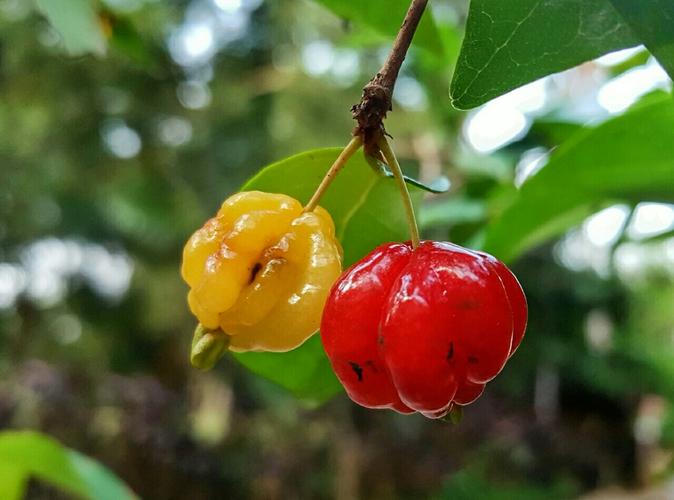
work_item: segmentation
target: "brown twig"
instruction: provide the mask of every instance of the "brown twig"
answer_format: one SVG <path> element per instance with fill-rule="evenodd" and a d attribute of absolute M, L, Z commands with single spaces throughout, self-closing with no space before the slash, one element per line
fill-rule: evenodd
<path fill-rule="evenodd" d="M 380 70 L 363 89 L 361 101 L 352 107 L 352 116 L 358 122 L 353 135 L 362 137 L 366 153 L 373 153 L 377 148 L 377 144 L 381 136 L 385 132 L 383 121 L 388 111 L 392 110 L 392 97 L 395 84 L 401 67 L 428 0 L 412 0 L 401 27 L 397 35 L 389 56 Z"/>

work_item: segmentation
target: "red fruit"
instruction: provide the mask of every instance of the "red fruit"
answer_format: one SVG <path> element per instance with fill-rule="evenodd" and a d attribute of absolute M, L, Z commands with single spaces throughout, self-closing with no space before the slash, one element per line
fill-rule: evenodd
<path fill-rule="evenodd" d="M 498 374 L 521 341 L 526 326 L 527 312 L 526 299 L 517 280 L 504 264 L 488 254 L 473 251 L 448 243 L 424 241 L 414 251 L 409 243 L 391 243 L 380 246 L 344 273 L 334 285 L 324 309 L 321 326 L 323 344 L 334 370 L 349 395 L 356 402 L 368 408 L 389 408 L 405 413 L 417 411 L 431 418 L 438 418 L 446 414 L 453 404 L 464 405 L 471 403 L 481 395 L 485 384 Z"/>

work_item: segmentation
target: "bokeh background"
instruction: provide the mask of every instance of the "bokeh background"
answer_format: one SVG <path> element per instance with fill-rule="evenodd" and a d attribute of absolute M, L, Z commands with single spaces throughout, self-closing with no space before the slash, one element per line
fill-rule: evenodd
<path fill-rule="evenodd" d="M 349 109 L 387 54 L 391 38 L 346 21 L 309 0 L 105 0 L 100 20 L 114 35 L 105 54 L 69 56 L 57 31 L 25 0 L 0 0 L 0 428 L 37 429 L 107 465 L 145 499 L 254 498 L 429 498 L 446 499 L 631 498 L 673 498 L 674 405 L 674 206 L 652 202 L 598 206 L 597 213 L 563 237 L 530 251 L 512 265 L 530 299 L 530 327 L 520 350 L 479 401 L 467 408 L 459 426 L 357 407 L 342 394 L 320 407 L 300 400 L 226 357 L 208 374 L 190 368 L 187 356 L 194 324 L 185 303 L 186 288 L 178 273 L 182 243 L 246 178 L 268 163 L 307 149 L 346 144 L 352 127 Z M 452 110 L 447 93 L 452 65 L 413 49 L 403 70 L 387 126 L 406 171 L 428 182 L 444 174 L 452 181 L 449 194 L 426 198 L 419 216 L 425 236 L 471 245 L 506 198 L 544 163 L 550 151 L 587 123 L 597 123 L 621 112 L 650 91 L 669 88 L 667 76 L 641 47 L 616 53 L 528 85 L 468 113 Z M 433 1 L 435 17 L 458 49 L 467 1 Z M 30 482 L 29 498 L 63 498 L 62 494 L 42 483 Z"/>

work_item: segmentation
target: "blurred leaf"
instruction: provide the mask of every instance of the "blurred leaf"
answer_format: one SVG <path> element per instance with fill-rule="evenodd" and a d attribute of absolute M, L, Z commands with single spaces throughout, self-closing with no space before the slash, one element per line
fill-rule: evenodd
<path fill-rule="evenodd" d="M 106 41 L 98 15 L 91 0 L 36 0 L 39 11 L 45 15 L 51 24 L 62 36 L 65 48 L 68 53 L 75 56 L 90 53 L 98 55 L 104 55 L 106 51 Z"/>
<path fill-rule="evenodd" d="M 136 497 L 128 488 L 108 470 L 93 460 L 75 451 L 64 447 L 50 437 L 31 431 L 8 431 L 0 434 L 0 477 L 5 478 L 8 471 L 14 470 L 14 477 L 8 482 L 0 481 L 0 498 L 12 498 L 21 487 L 19 474 L 34 476 L 72 494 L 85 498 L 93 498 L 103 500 L 112 500 L 135 499 Z"/>
<path fill-rule="evenodd" d="M 86 496 L 99 500 L 121 500 L 125 499 L 134 500 L 138 497 L 118 478 L 109 470 L 96 461 L 74 450 L 63 448 L 76 472 L 86 489 Z"/>
<path fill-rule="evenodd" d="M 543 120 L 536 120 L 532 125 L 528 134 L 529 135 L 549 147 L 556 146 L 564 142 L 584 128 L 578 123 L 566 121 L 548 120 Z"/>
<path fill-rule="evenodd" d="M 674 230 L 668 230 L 661 233 L 650 235 L 645 236 L 641 236 L 637 238 L 630 238 L 623 234 L 623 237 L 630 241 L 636 241 L 643 245 L 657 244 L 670 239 L 674 238 Z"/>
<path fill-rule="evenodd" d="M 125 14 L 129 14 L 140 9 L 142 7 L 148 4 L 156 3 L 156 0 L 99 0 L 105 7 L 111 11 L 121 15 Z"/>
<path fill-rule="evenodd" d="M 626 60 L 618 63 L 614 65 L 610 66 L 609 70 L 610 76 L 614 77 L 618 76 L 636 67 L 641 66 L 647 63 L 651 55 L 648 50 L 640 50 L 632 56 Z"/>
<path fill-rule="evenodd" d="M 445 70 L 449 64 L 453 70 L 456 63 L 460 51 L 463 34 L 459 32 L 459 31 L 455 25 L 446 23 L 441 23 L 436 21 L 436 25 L 444 45 L 445 63 Z"/>
<path fill-rule="evenodd" d="M 440 226 L 452 226 L 457 224 L 478 222 L 484 220 L 488 214 L 484 203 L 480 201 L 463 197 L 453 197 L 444 200 L 424 205 L 419 213 L 419 224 L 422 229 Z"/>
<path fill-rule="evenodd" d="M 637 2 L 630 0 L 609 0 L 627 24 L 654 56 L 668 73 L 670 78 L 674 78 L 674 4 L 669 0 L 641 0 Z"/>
<path fill-rule="evenodd" d="M 662 436 L 661 441 L 663 445 L 669 448 L 674 448 L 674 408 L 670 403 L 663 419 L 662 430 Z"/>
<path fill-rule="evenodd" d="M 330 212 L 335 223 L 337 235 L 344 249 L 344 268 L 350 265 L 381 243 L 408 239 L 406 219 L 394 180 L 376 173 L 370 166 L 360 151 L 349 162 L 327 191 L 320 204 Z M 253 353 L 235 354 L 236 358 L 253 371 L 277 383 L 303 399 L 321 402 L 338 392 L 341 388 L 323 351 L 319 336 L 315 335 L 299 348 L 286 353 Z M 339 154 L 339 147 L 306 152 L 281 161 L 265 168 L 243 186 L 241 190 L 258 190 L 288 194 L 306 203 L 330 166 Z"/>
<path fill-rule="evenodd" d="M 570 228 L 603 204 L 620 200 L 664 200 L 674 198 L 674 156 L 672 152 L 672 131 L 674 127 L 674 103 L 668 94 L 657 99 L 651 97 L 648 104 L 639 103 L 629 112 L 606 122 L 594 129 L 584 130 L 554 152 L 546 166 L 524 184 L 514 202 L 487 228 L 486 250 L 505 260 L 512 260 L 529 248 Z"/>
<path fill-rule="evenodd" d="M 545 2 L 541 0 L 514 0 L 507 2 L 500 0 L 472 0 L 468 17 L 465 37 L 450 90 L 453 105 L 460 109 L 473 108 L 522 85 L 547 75 L 567 69 L 611 51 L 637 45 L 639 42 L 608 0 L 560 0 L 553 2 Z"/>
<path fill-rule="evenodd" d="M 24 496 L 25 491 L 28 479 L 28 473 L 23 469 L 12 464 L 3 462 L 1 457 L 0 459 L 0 498 L 7 500 L 21 500 Z"/>
<path fill-rule="evenodd" d="M 183 185 L 163 177 L 129 169 L 128 171 L 119 174 L 115 180 L 102 188 L 96 201 L 105 221 L 119 233 L 133 241 L 155 251 L 181 243 L 185 235 L 190 233 L 197 224 L 200 213 L 195 194 Z"/>
<path fill-rule="evenodd" d="M 342 390 L 341 385 L 335 376 L 323 349 L 320 336 L 316 333 L 300 347 L 285 353 L 271 353 L 253 352 L 234 355 L 238 360 L 254 373 L 272 381 L 290 392 L 299 399 L 316 404 L 327 400 Z"/>
<path fill-rule="evenodd" d="M 544 488 L 538 488 L 530 484 L 520 484 L 513 482 L 495 481 L 472 463 L 470 467 L 451 475 L 444 485 L 440 494 L 432 497 L 436 500 L 450 499 L 455 500 L 472 500 L 478 498 L 482 500 L 509 500 L 513 499 L 524 500 L 545 500 L 551 498 L 569 498 L 574 497 L 576 492 L 573 485 L 562 482 L 556 482 Z"/>
<path fill-rule="evenodd" d="M 651 271 L 656 271 L 650 276 L 661 284 L 654 295 L 654 288 L 644 287 L 633 293 L 624 334 L 619 337 L 620 342 L 617 346 L 624 357 L 628 358 L 637 368 L 630 370 L 613 370 L 613 372 L 623 373 L 622 378 L 629 379 L 629 375 L 638 372 L 640 376 L 628 382 L 623 391 L 630 386 L 636 386 L 638 392 L 660 394 L 671 401 L 674 397 L 674 386 L 671 382 L 674 378 L 674 345 L 671 341 L 671 332 L 674 325 L 671 305 L 674 298 L 674 288 L 671 281 L 663 278 L 663 271 L 645 268 L 641 278 L 647 278 Z M 603 378 L 608 382 L 612 373 L 606 373 Z"/>
<path fill-rule="evenodd" d="M 155 67 L 157 63 L 155 59 L 138 32 L 132 24 L 126 19 L 110 16 L 108 18 L 111 29 L 110 45 L 117 50 L 136 62 L 143 65 L 147 68 Z"/>
<path fill-rule="evenodd" d="M 410 4 L 409 0 L 314 0 L 329 9 L 337 15 L 352 22 L 365 25 L 382 34 L 392 38 L 397 34 Z M 451 34 L 446 30 L 441 34 L 433 20 L 430 9 L 424 13 L 414 37 L 413 45 L 423 48 L 439 56 L 444 56 L 445 49 L 452 45 Z"/>

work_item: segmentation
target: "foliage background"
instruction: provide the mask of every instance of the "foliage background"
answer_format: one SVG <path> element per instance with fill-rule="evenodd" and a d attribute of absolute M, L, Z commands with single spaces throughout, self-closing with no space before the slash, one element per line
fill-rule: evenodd
<path fill-rule="evenodd" d="M 448 90 L 454 64 L 473 64 L 458 53 L 469 5 L 464 1 L 433 1 L 434 24 L 426 20 L 398 84 L 394 110 L 387 123 L 406 171 L 430 182 L 443 173 L 452 181 L 449 194 L 425 197 L 419 216 L 426 236 L 486 248 L 510 260 L 528 295 L 531 315 L 527 337 L 515 357 L 458 426 L 356 407 L 341 393 L 322 405 L 309 395 L 298 398 L 226 357 L 212 373 L 191 370 L 187 355 L 193 323 L 185 304 L 186 289 L 177 272 L 183 241 L 261 166 L 307 149 L 345 145 L 353 125 L 348 110 L 383 60 L 407 2 L 390 2 L 390 11 L 361 12 L 359 2 L 251 0 L 106 0 L 88 12 L 84 1 L 41 2 L 2 0 L 0 12 L 0 428 L 39 430 L 107 465 L 142 498 L 564 498 L 669 491 L 674 441 L 674 325 L 673 246 L 674 147 L 670 139 L 674 117 L 667 76 L 643 48 L 589 63 L 527 86 L 468 113 L 451 108 Z M 581 59 L 547 67 L 524 78 L 496 78 L 504 87 L 480 102 L 465 102 L 472 91 L 459 104 L 473 106 L 532 79 L 580 63 Z M 665 53 L 645 39 L 617 39 L 586 59 L 644 41 L 656 55 Z M 33 498 L 58 498 L 61 492 L 32 480 L 26 493 Z M 487 9 L 489 1 L 474 1 L 473 7 Z M 550 158 L 539 174 L 527 178 Z"/>

